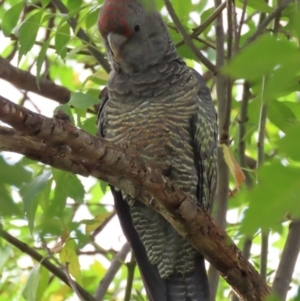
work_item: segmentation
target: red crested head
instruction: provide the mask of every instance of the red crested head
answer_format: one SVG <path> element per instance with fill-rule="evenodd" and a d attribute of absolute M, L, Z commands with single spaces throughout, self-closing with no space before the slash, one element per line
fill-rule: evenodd
<path fill-rule="evenodd" d="M 132 31 L 128 23 L 127 18 L 130 10 L 128 6 L 128 0 L 106 0 L 100 10 L 99 15 L 98 24 L 98 28 L 102 37 L 106 38 L 106 37 L 110 32 L 122 35 L 128 37 L 131 35 Z"/>

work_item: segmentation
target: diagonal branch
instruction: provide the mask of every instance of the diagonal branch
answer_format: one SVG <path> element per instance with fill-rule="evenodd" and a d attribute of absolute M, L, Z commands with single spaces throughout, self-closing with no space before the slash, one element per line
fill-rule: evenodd
<path fill-rule="evenodd" d="M 105 295 L 107 291 L 117 272 L 118 272 L 126 258 L 126 257 L 129 252 L 131 248 L 128 242 L 126 242 L 121 249 L 116 255 L 111 262 L 111 264 L 107 271 L 105 275 L 101 280 L 95 294 L 95 300 L 100 301 L 104 300 Z"/>
<path fill-rule="evenodd" d="M 280 299 L 278 300 L 286 300 L 286 298 L 292 278 L 293 273 L 299 253 L 300 249 L 300 220 L 290 222 L 292 223 L 289 226 L 289 231 L 281 257 L 281 259 L 277 270 L 275 276 L 272 288 L 273 293 L 275 293 Z"/>
<path fill-rule="evenodd" d="M 201 52 L 196 46 L 193 41 L 191 37 L 189 35 L 185 30 L 178 17 L 176 14 L 174 9 L 170 1 L 171 0 L 164 0 L 164 2 L 169 13 L 172 19 L 178 30 L 182 36 L 187 46 L 189 46 L 192 51 L 202 64 L 206 66 L 213 74 L 217 74 L 217 70 L 216 66 L 211 63 Z"/>
<path fill-rule="evenodd" d="M 0 135 L 0 149 L 12 151 L 27 155 L 34 159 L 71 172 L 77 170 L 79 174 L 91 175 L 106 181 L 110 184 L 119 188 L 127 194 L 142 202 L 147 206 L 150 206 L 160 214 L 184 237 L 213 265 L 217 268 L 220 273 L 233 288 L 243 301 L 262 301 L 269 293 L 269 288 L 254 268 L 243 256 L 241 252 L 224 230 L 219 227 L 205 209 L 195 203 L 168 179 L 152 168 L 150 163 L 142 162 L 138 155 L 130 149 L 122 150 L 102 138 L 93 136 L 72 126 L 68 119 L 65 115 L 57 116 L 53 119 L 37 114 L 15 104 L 0 96 L 0 119 L 20 131 L 30 136 L 18 139 L 17 134 L 13 139 L 8 135 Z M 40 149 L 36 150 L 35 145 L 27 143 L 25 149 L 19 145 L 24 139 L 31 139 Z M 155 202 L 149 202 L 153 198 Z"/>
<path fill-rule="evenodd" d="M 261 22 L 257 28 L 257 29 L 253 35 L 249 38 L 248 39 L 244 47 L 247 45 L 248 45 L 254 41 L 259 35 L 261 35 L 273 19 L 274 19 L 289 5 L 294 2 L 296 1 L 294 0 L 284 0 L 286 1 L 282 1 L 282 3 L 276 7 L 276 9 L 271 13 Z"/>
<path fill-rule="evenodd" d="M 56 84 L 50 80 L 43 78 L 39 78 L 39 87 L 37 84 L 37 78 L 28 71 L 24 71 L 13 66 L 5 59 L 0 56 L 0 78 L 5 80 L 9 82 L 18 88 L 23 89 L 21 90 L 31 91 L 40 95 L 54 100 L 62 104 L 67 103 L 70 98 L 70 90 L 64 87 L 60 86 Z"/>
<path fill-rule="evenodd" d="M 50 262 L 46 257 L 46 259 L 41 255 L 33 249 L 26 244 L 20 241 L 16 238 L 12 236 L 1 228 L 0 226 L 0 237 L 1 237 L 9 243 L 11 244 L 24 253 L 28 255 L 35 260 L 39 262 L 47 269 L 51 272 L 62 281 L 69 286 L 70 286 L 68 279 L 63 271 Z M 84 300 L 89 301 L 96 301 L 92 295 L 91 295 L 78 284 L 74 281 L 73 283 L 76 287 L 76 288 L 84 298 Z"/>
<path fill-rule="evenodd" d="M 194 28 L 192 33 L 190 34 L 190 38 L 195 38 L 199 36 L 211 23 L 215 21 L 215 20 L 221 13 L 225 8 L 226 6 L 226 2 L 224 2 L 220 4 L 215 10 L 205 21 L 195 28 Z M 176 47 L 178 47 L 182 46 L 185 42 L 184 40 L 179 41 L 181 42 L 176 43 Z"/>
<path fill-rule="evenodd" d="M 109 72 L 111 68 L 108 62 L 102 53 L 98 50 L 96 45 L 94 45 L 89 37 L 82 28 L 78 27 L 78 23 L 73 17 L 69 17 L 71 18 L 68 18 L 68 22 L 73 30 L 77 37 L 87 44 L 87 47 L 89 51 L 95 58 L 100 64 L 107 73 Z M 67 15 L 69 12 L 66 6 L 59 0 L 51 0 L 53 4 L 57 7 L 60 12 Z"/>

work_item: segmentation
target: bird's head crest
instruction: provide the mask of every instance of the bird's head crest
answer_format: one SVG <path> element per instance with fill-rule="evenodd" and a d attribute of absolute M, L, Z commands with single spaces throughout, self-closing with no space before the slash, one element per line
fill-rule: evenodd
<path fill-rule="evenodd" d="M 105 0 L 103 5 L 100 10 L 98 22 L 98 28 L 102 36 L 106 37 L 109 32 L 117 33 L 128 37 L 132 34 L 133 30 L 129 21 L 130 21 L 132 14 L 137 14 L 144 13 L 155 10 L 155 4 L 154 0 Z"/>

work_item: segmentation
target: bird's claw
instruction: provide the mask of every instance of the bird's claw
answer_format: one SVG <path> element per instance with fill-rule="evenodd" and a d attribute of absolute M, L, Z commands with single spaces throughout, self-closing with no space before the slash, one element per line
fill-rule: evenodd
<path fill-rule="evenodd" d="M 154 198 L 152 196 L 149 202 L 150 207 L 152 204 L 153 206 L 154 200 Z"/>

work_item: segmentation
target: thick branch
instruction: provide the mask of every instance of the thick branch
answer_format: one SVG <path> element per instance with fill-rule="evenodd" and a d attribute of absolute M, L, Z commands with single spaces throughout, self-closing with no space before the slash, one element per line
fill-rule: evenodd
<path fill-rule="evenodd" d="M 70 99 L 70 90 L 64 87 L 60 86 L 49 80 L 44 78 L 39 78 L 39 87 L 37 84 L 37 78 L 29 72 L 21 70 L 13 66 L 6 60 L 0 56 L 0 78 L 5 80 L 9 82 L 18 88 L 24 90 L 33 92 L 45 97 L 52 99 L 62 104 L 67 103 Z"/>
<path fill-rule="evenodd" d="M 53 119 L 34 113 L 9 101 L 0 96 L 0 119 L 18 130 L 44 142 L 40 142 L 39 146 L 44 145 L 43 153 L 32 150 L 37 159 L 41 158 L 53 166 L 67 170 L 70 165 L 70 171 L 81 170 L 88 175 L 92 175 L 102 179 L 119 188 L 127 194 L 150 206 L 164 217 L 183 236 L 200 252 L 204 255 L 207 260 L 218 269 L 220 273 L 233 288 L 242 300 L 253 301 L 263 300 L 269 293 L 269 289 L 252 265 L 244 259 L 241 252 L 226 233 L 215 223 L 210 215 L 205 210 L 190 199 L 167 179 L 155 170 L 147 163 L 143 163 L 131 149 L 123 150 L 118 148 L 99 137 L 95 137 L 72 126 L 67 118 L 59 116 Z M 18 148 L 18 141 L 9 141 L 14 139 L 8 139 L 0 135 L 0 148 L 17 152 L 24 153 L 23 148 Z M 26 151 L 30 152 L 31 145 L 28 145 Z M 155 201 L 150 203 L 152 197 Z"/>

